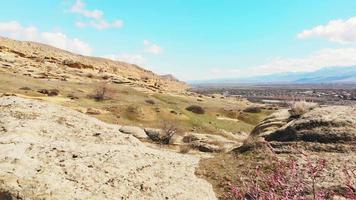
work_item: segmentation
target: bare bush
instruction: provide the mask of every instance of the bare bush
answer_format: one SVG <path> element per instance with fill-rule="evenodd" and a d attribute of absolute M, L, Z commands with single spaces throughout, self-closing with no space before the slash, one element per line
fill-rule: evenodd
<path fill-rule="evenodd" d="M 298 118 L 309 111 L 316 107 L 317 107 L 317 103 L 307 102 L 303 100 L 304 101 L 296 101 L 292 102 L 289 106 L 290 107 L 289 112 L 290 113 L 292 118 Z"/>
<path fill-rule="evenodd" d="M 113 99 L 115 95 L 115 90 L 108 86 L 108 84 L 102 84 L 95 90 L 93 94 L 89 95 L 89 96 L 97 101 L 101 101 L 106 100 Z"/>
<path fill-rule="evenodd" d="M 204 114 L 205 112 L 205 110 L 200 106 L 196 105 L 193 105 L 189 106 L 185 109 L 196 114 Z"/>
<path fill-rule="evenodd" d="M 180 132 L 176 125 L 172 123 L 165 121 L 163 121 L 161 127 L 161 129 L 156 129 L 148 128 L 144 129 L 144 130 L 147 135 L 151 140 L 161 144 L 171 144 L 173 140 L 173 136 L 179 132 Z"/>
<path fill-rule="evenodd" d="M 160 140 L 162 144 L 171 144 L 173 136 L 179 132 L 179 130 L 175 124 L 166 121 L 162 122 L 163 126 L 162 127 L 162 133 L 161 138 Z"/>

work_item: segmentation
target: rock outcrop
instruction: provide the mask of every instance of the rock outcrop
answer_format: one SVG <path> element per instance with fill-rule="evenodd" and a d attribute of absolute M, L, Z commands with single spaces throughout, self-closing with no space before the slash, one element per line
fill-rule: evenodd
<path fill-rule="evenodd" d="M 194 149 L 196 149 L 202 152 L 228 152 L 237 147 L 242 145 L 242 142 L 239 142 L 235 140 L 231 140 L 219 135 L 211 135 L 207 134 L 195 133 L 192 132 L 185 135 L 182 139 L 183 144 L 185 144 L 189 145 Z"/>
<path fill-rule="evenodd" d="M 344 190 L 347 181 L 350 181 L 351 187 L 355 188 L 356 180 L 354 176 L 347 177 L 344 170 L 349 170 L 354 171 L 356 168 L 356 107 L 348 106 L 328 106 L 326 107 L 318 107 L 311 110 L 297 118 L 290 117 L 287 110 L 283 110 L 276 113 L 267 118 L 258 125 L 252 132 L 248 141 L 242 146 L 235 149 L 234 152 L 240 154 L 248 151 L 259 150 L 263 152 L 267 152 L 271 150 L 278 158 L 283 158 L 291 156 L 301 163 L 305 162 L 305 156 L 311 160 L 326 160 L 325 172 L 327 172 L 323 180 L 317 183 L 317 187 L 331 189 L 335 194 L 344 195 Z M 268 146 L 264 141 L 268 141 Z"/>
<path fill-rule="evenodd" d="M 326 107 L 318 107 L 306 113 L 299 118 L 295 119 L 291 118 L 287 110 L 283 110 L 271 115 L 260 123 L 251 133 L 251 137 L 256 138 L 261 137 L 270 142 L 277 147 L 287 146 L 291 144 L 291 143 L 302 142 L 314 150 L 327 151 L 336 151 L 336 150 L 340 151 L 344 148 L 344 151 L 356 151 L 356 107 L 348 106 L 330 106 Z"/>
<path fill-rule="evenodd" d="M 266 140 L 271 141 L 303 141 L 308 142 L 331 143 L 339 143 L 352 144 L 356 145 L 356 107 L 336 106 L 331 106 L 329 107 L 317 108 L 305 114 L 300 118 L 292 121 L 281 128 L 270 134 L 265 136 Z"/>
<path fill-rule="evenodd" d="M 252 131 L 250 135 L 253 137 L 259 136 L 257 137 L 268 135 L 286 124 L 290 121 L 290 115 L 287 109 L 282 109 L 284 110 L 281 110 L 272 114 L 265 119 L 256 126 Z"/>
<path fill-rule="evenodd" d="M 17 97 L 1 97 L 0 102 L 0 197 L 12 199 L 216 199 L 210 184 L 194 175 L 195 168 L 199 160 L 196 157 L 151 149 L 145 146 L 138 140 L 131 135 L 120 133 L 120 126 L 107 124 L 89 116 L 63 107 Z"/>

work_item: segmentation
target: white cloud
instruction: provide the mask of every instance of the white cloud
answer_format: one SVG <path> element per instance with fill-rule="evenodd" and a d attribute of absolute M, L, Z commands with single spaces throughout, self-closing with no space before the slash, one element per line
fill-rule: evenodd
<path fill-rule="evenodd" d="M 290 72 L 313 71 L 321 68 L 331 66 L 345 66 L 356 65 L 356 48 L 341 48 L 335 49 L 327 48 L 312 53 L 312 54 L 303 58 L 276 58 L 269 62 L 265 64 L 251 69 L 251 73 L 269 74 L 267 73 Z"/>
<path fill-rule="evenodd" d="M 111 28 L 122 28 L 123 26 L 123 21 L 121 20 L 114 20 L 113 22 L 109 22 L 102 16 L 104 16 L 104 12 L 100 10 L 96 9 L 92 10 L 89 10 L 85 8 L 85 3 L 81 0 L 76 0 L 75 4 L 70 8 L 70 12 L 82 15 L 83 16 L 90 19 L 92 19 L 87 22 L 84 22 L 80 21 L 76 22 L 76 26 L 81 28 L 86 27 L 92 27 L 97 29 L 100 30 Z"/>
<path fill-rule="evenodd" d="M 163 48 L 158 45 L 153 43 L 148 40 L 144 40 L 143 43 L 145 47 L 145 51 L 149 53 L 155 54 L 159 54 L 163 53 Z"/>
<path fill-rule="evenodd" d="M 38 34 L 38 31 L 36 27 L 32 26 L 24 27 L 19 23 L 16 21 L 11 21 L 7 22 L 0 22 L 0 34 L 3 36 L 11 38 L 21 38 L 27 40 L 32 40 L 36 38 Z"/>
<path fill-rule="evenodd" d="M 325 38 L 333 42 L 342 43 L 342 44 L 349 43 L 355 43 L 356 41 L 356 17 L 352 17 L 346 20 L 334 20 L 330 21 L 325 25 L 320 25 L 308 30 L 303 31 L 297 35 L 297 38 L 302 39 L 306 39 L 310 38 L 317 37 Z"/>
<path fill-rule="evenodd" d="M 83 22 L 76 22 L 76 26 L 79 27 L 85 27 L 90 26 L 95 28 L 99 30 L 101 30 L 109 28 L 121 28 L 123 25 L 123 21 L 119 20 L 114 21 L 113 23 L 109 23 L 106 21 L 102 19 L 98 19 L 100 20 L 93 20 L 87 23 Z"/>
<path fill-rule="evenodd" d="M 85 3 L 80 0 L 76 0 L 75 4 L 70 8 L 70 11 L 74 13 L 77 13 L 89 18 L 99 19 L 103 16 L 103 12 L 100 10 L 94 9 L 96 10 L 87 10 L 85 7 Z"/>
<path fill-rule="evenodd" d="M 349 66 L 356 65 L 356 48 L 343 48 L 333 49 L 327 48 L 314 52 L 308 56 L 299 58 L 275 58 L 261 65 L 243 68 L 232 69 L 228 69 L 224 70 L 218 68 L 214 68 L 209 71 L 209 75 L 206 76 L 209 78 L 224 77 L 228 78 L 245 77 L 260 75 L 266 75 L 275 73 L 292 72 L 307 72 L 314 71 L 320 69 L 324 67 L 334 67 Z"/>
<path fill-rule="evenodd" d="M 0 22 L 0 35 L 14 39 L 21 40 L 35 41 L 38 42 L 43 43 L 54 46 L 58 48 L 85 55 L 90 55 L 92 51 L 91 47 L 86 43 L 77 38 L 70 38 L 66 35 L 60 32 L 39 32 L 37 28 L 33 26 L 23 27 L 19 22 L 15 21 L 11 21 L 9 22 Z"/>
<path fill-rule="evenodd" d="M 112 60 L 125 62 L 133 64 L 136 64 L 141 66 L 145 64 L 146 62 L 146 60 L 144 56 L 140 54 L 121 54 L 119 55 L 112 55 L 104 56 L 102 57 L 110 59 Z"/>

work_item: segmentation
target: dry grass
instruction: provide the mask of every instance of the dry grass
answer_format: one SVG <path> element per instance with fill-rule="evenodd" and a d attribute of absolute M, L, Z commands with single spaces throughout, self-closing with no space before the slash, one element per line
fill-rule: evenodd
<path fill-rule="evenodd" d="M 298 118 L 309 111 L 318 106 L 316 105 L 318 104 L 310 102 L 306 102 L 305 100 L 301 101 L 296 101 L 290 104 L 290 108 L 289 111 L 291 115 L 292 118 Z"/>

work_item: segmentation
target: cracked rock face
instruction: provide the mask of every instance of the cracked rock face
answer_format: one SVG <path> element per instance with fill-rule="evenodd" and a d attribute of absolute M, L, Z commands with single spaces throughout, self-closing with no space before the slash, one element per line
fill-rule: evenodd
<path fill-rule="evenodd" d="M 120 132 L 120 126 L 107 124 L 81 113 L 62 107 L 41 102 L 14 97 L 2 97 L 0 101 L 0 197 L 12 199 L 216 199 L 212 188 L 210 184 L 194 175 L 195 168 L 199 161 L 196 157 L 151 149 L 145 146 L 134 137 Z"/>

